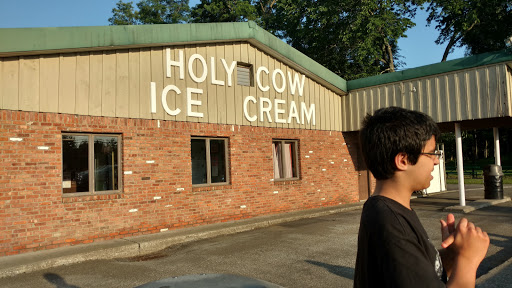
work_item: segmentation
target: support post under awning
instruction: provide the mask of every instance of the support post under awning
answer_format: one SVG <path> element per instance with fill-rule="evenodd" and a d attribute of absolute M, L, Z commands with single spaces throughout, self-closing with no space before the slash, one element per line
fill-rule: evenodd
<path fill-rule="evenodd" d="M 497 127 L 494 127 L 493 130 L 494 139 L 495 163 L 496 165 L 500 165 L 501 166 L 500 152 L 499 135 L 499 131 Z"/>
<path fill-rule="evenodd" d="M 466 206 L 465 196 L 464 179 L 463 161 L 462 148 L 462 143 L 461 132 L 460 123 L 455 123 L 455 132 L 456 148 L 457 170 L 458 178 L 459 194 L 460 202 L 460 206 Z"/>

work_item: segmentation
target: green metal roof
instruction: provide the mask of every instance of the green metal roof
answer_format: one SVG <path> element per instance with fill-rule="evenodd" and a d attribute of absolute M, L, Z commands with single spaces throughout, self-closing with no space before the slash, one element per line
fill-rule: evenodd
<path fill-rule="evenodd" d="M 347 84 L 345 80 L 258 26 L 253 21 L 242 23 L 169 24 L 155 25 L 100 26 L 78 27 L 23 28 L 6 28 L 0 29 L 0 57 L 4 57 L 21 55 L 79 50 L 91 50 L 104 48 L 127 47 L 140 47 L 153 45 L 203 43 L 210 42 L 246 40 L 252 43 L 258 42 L 274 51 L 324 80 L 335 87 L 343 91 L 347 92 Z"/>
<path fill-rule="evenodd" d="M 512 50 L 502 50 L 502 51 L 486 53 L 452 60 L 435 64 L 428 65 L 396 72 L 352 80 L 347 82 L 347 87 L 349 91 L 357 89 L 380 85 L 389 83 L 396 82 L 440 74 L 465 69 L 472 68 L 480 66 L 512 61 Z"/>

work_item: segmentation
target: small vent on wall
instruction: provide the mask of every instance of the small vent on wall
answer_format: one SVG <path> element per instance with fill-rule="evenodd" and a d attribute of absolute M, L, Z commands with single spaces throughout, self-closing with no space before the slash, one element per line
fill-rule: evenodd
<path fill-rule="evenodd" d="M 251 64 L 241 62 L 237 62 L 237 84 L 243 86 L 254 86 L 254 78 L 253 65 Z"/>

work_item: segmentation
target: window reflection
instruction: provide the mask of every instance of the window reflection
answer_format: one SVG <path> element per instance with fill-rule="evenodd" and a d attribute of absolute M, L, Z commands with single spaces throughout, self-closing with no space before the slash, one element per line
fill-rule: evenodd
<path fill-rule="evenodd" d="M 89 146 L 88 136 L 63 135 L 63 147 L 62 145 L 63 153 L 63 193 L 85 192 L 89 192 L 89 182 L 88 159 L 88 144 Z"/>

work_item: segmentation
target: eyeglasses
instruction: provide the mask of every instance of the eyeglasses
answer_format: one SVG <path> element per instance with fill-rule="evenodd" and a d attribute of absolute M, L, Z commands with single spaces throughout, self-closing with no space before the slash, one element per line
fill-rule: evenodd
<path fill-rule="evenodd" d="M 440 151 L 437 151 L 433 152 L 423 152 L 419 154 L 424 155 L 426 155 L 431 158 L 436 157 L 434 158 L 440 159 L 442 155 L 442 152 Z"/>

